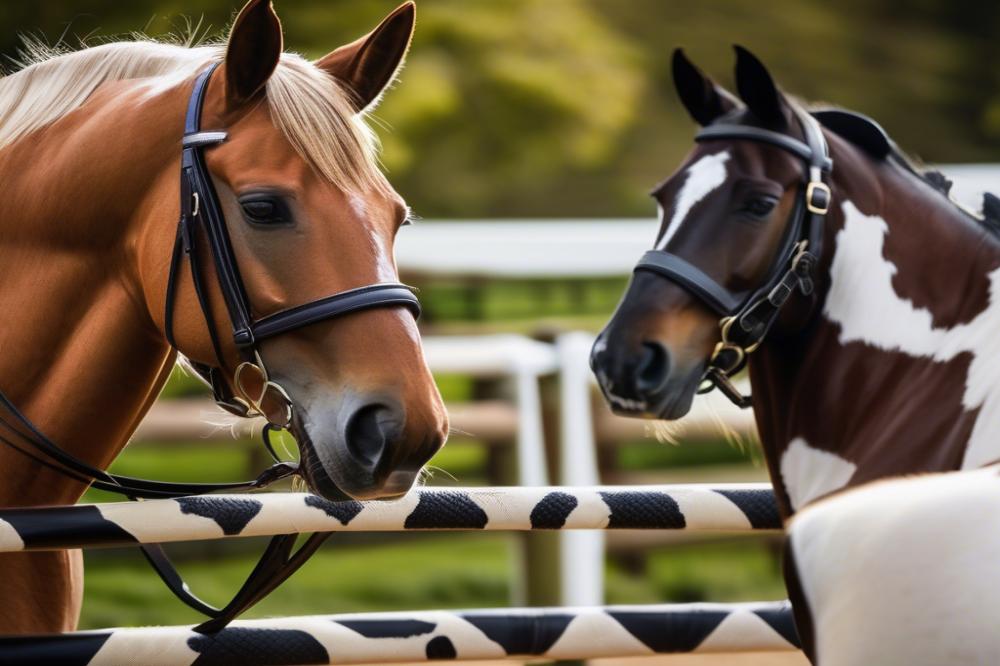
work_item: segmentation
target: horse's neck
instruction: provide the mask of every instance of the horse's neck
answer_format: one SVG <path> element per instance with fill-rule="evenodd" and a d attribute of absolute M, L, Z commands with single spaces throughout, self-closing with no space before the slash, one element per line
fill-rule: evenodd
<path fill-rule="evenodd" d="M 875 182 L 852 189 L 852 183 L 839 183 L 839 213 L 833 218 L 826 251 L 830 282 L 816 317 L 802 334 L 762 348 L 751 369 L 758 423 L 771 475 L 785 509 L 790 512 L 811 500 L 836 490 L 886 476 L 981 466 L 1000 457 L 1000 391 L 1000 298 L 991 299 L 994 282 L 1000 290 L 1000 246 L 986 231 L 939 194 L 892 166 L 878 168 Z"/>
<path fill-rule="evenodd" d="M 0 389 L 57 445 L 94 465 L 105 468 L 122 448 L 166 379 L 173 356 L 151 322 L 136 275 L 132 215 L 157 168 L 145 175 L 140 148 L 134 148 L 132 161 L 125 160 L 124 144 L 133 129 L 119 122 L 117 134 L 110 125 L 116 122 L 106 108 L 82 109 L 31 137 L 0 151 L 0 182 L 4 183 L 5 203 L 0 218 L 0 309 L 5 315 L 0 331 Z M 0 464 L 5 480 L 0 489 L 0 506 L 74 502 L 84 487 L 5 446 L 0 448 Z"/>

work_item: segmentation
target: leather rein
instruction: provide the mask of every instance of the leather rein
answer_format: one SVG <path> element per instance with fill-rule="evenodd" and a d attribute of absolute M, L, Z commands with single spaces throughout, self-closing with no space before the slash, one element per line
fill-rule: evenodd
<path fill-rule="evenodd" d="M 678 284 L 720 316 L 720 340 L 708 362 L 699 393 L 706 393 L 717 388 L 738 407 L 745 408 L 752 406 L 752 396 L 743 396 L 730 379 L 745 367 L 749 355 L 759 347 L 776 321 L 783 307 L 797 290 L 806 297 L 814 292 L 815 271 L 821 257 L 826 215 L 831 203 L 831 192 L 823 177 L 833 171 L 827 144 L 817 119 L 797 107 L 792 107 L 803 130 L 805 142 L 781 133 L 761 128 L 734 124 L 721 124 L 704 127 L 694 138 L 698 142 L 726 139 L 746 140 L 775 146 L 799 158 L 805 166 L 802 178 L 780 247 L 763 283 L 757 288 L 742 292 L 733 292 L 682 257 L 664 250 L 652 250 L 645 253 L 634 270 L 652 272 Z"/>
<path fill-rule="evenodd" d="M 180 185 L 180 216 L 166 290 L 165 335 L 172 348 L 177 348 L 173 333 L 174 309 L 181 264 L 187 259 L 196 294 L 216 357 L 216 366 L 190 361 L 191 368 L 211 387 L 216 403 L 228 412 L 243 417 L 263 416 L 267 421 L 263 433 L 264 443 L 276 463 L 251 481 L 223 483 L 179 483 L 135 478 L 108 473 L 70 454 L 51 440 L 0 391 L 0 405 L 7 414 L 0 416 L 0 442 L 41 464 L 79 482 L 135 500 L 145 498 L 172 498 L 216 492 L 256 490 L 298 473 L 297 463 L 278 460 L 269 439 L 269 432 L 290 427 L 293 417 L 292 404 L 285 391 L 269 378 L 258 347 L 262 341 L 316 323 L 366 309 L 403 306 L 419 317 L 420 304 L 412 288 L 400 283 L 378 283 L 341 292 L 256 319 L 235 257 L 218 197 L 205 161 L 205 150 L 225 142 L 229 134 L 222 130 L 202 131 L 201 116 L 211 75 L 218 67 L 218 62 L 205 69 L 195 80 L 185 119 Z M 220 610 L 194 596 L 159 544 L 143 544 L 139 548 L 167 586 L 182 602 L 211 618 L 194 629 L 205 634 L 219 631 L 246 609 L 260 600 L 303 565 L 330 534 L 312 534 L 298 550 L 293 552 L 297 535 L 276 535 L 235 597 Z M 227 382 L 225 355 L 211 308 L 200 250 L 205 243 L 231 323 L 232 335 L 240 362 Z"/>

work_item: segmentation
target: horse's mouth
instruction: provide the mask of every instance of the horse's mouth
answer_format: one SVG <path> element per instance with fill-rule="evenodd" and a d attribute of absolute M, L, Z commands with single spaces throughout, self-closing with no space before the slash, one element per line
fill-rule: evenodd
<path fill-rule="evenodd" d="M 348 501 L 354 499 L 341 489 L 337 483 L 331 478 L 315 450 L 315 446 L 300 418 L 296 412 L 289 429 L 298 444 L 299 454 L 299 463 L 298 472 L 311 491 L 331 501 Z"/>
<path fill-rule="evenodd" d="M 682 376 L 671 378 L 659 393 L 641 400 L 628 400 L 604 391 L 613 412 L 619 416 L 652 420 L 678 420 L 687 415 L 690 410 L 705 370 L 705 363 L 698 363 Z"/>
<path fill-rule="evenodd" d="M 298 473 L 311 491 L 331 501 L 380 500 L 392 500 L 405 496 L 419 477 L 421 467 L 402 467 L 392 470 L 379 469 L 368 472 L 355 470 L 352 475 L 351 467 L 338 463 L 336 454 L 327 456 L 332 460 L 324 465 L 323 455 L 318 449 L 303 420 L 295 415 L 289 428 L 298 443 L 299 453 Z M 339 446 L 338 442 L 329 446 Z"/>

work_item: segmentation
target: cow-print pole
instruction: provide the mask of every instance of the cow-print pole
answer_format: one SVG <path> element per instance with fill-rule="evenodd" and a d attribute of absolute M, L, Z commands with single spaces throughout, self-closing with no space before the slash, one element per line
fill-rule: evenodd
<path fill-rule="evenodd" d="M 522 488 L 516 487 L 447 489 L 421 488 L 394 502 L 330 502 L 314 495 L 294 493 L 269 493 L 250 495 L 222 495 L 77 506 L 0 510 L 0 552 L 115 546 L 291 533 L 342 531 L 475 530 L 628 529 L 659 529 L 701 531 L 779 530 L 781 526 L 772 490 L 767 484 L 711 485 Z"/>
<path fill-rule="evenodd" d="M 571 660 L 693 652 L 792 651 L 799 647 L 787 601 L 737 604 L 676 604 L 582 608 L 498 609 L 475 611 L 424 611 L 237 621 L 217 634 L 202 635 L 185 626 L 105 630 L 46 636 L 0 638 L 0 661 L 7 663 L 69 663 L 96 666 L 141 663 L 150 666 L 186 666 L 200 664 L 278 665 L 347 663 L 364 664 L 442 660 L 477 660 L 522 657 Z"/>

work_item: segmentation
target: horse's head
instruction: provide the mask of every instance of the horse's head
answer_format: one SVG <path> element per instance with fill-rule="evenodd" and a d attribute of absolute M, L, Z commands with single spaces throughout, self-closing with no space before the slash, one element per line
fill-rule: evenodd
<path fill-rule="evenodd" d="M 394 236 L 408 219 L 408 207 L 379 172 L 371 138 L 361 119 L 394 78 L 409 45 L 414 22 L 414 5 L 407 3 L 388 16 L 372 33 L 312 63 L 283 52 L 281 25 L 268 0 L 251 0 L 235 20 L 222 63 L 209 80 L 201 123 L 202 130 L 226 130 L 229 138 L 205 151 L 205 159 L 254 320 L 355 288 L 398 280 L 393 253 Z M 271 381 L 280 386 L 291 405 L 291 427 L 300 445 L 303 475 L 314 490 L 331 499 L 389 497 L 408 491 L 428 459 L 444 444 L 448 423 L 439 393 L 424 360 L 414 314 L 403 305 L 381 305 L 302 326 L 260 341 L 258 349 Z M 165 266 L 176 230 L 177 161 L 165 170 L 148 224 L 147 261 L 152 312 L 163 312 Z M 176 347 L 197 365 L 220 366 L 192 279 L 186 267 L 178 276 L 172 327 Z M 213 318 L 222 343 L 222 378 L 236 396 L 248 392 L 241 383 L 259 384 L 249 391 L 261 391 L 260 376 L 234 378 L 242 360 L 232 339 L 230 318 L 214 275 L 219 266 L 202 243 L 199 252 Z M 190 80 L 178 89 L 190 95 Z M 170 322 L 160 322 L 169 334 Z"/>
<path fill-rule="evenodd" d="M 802 190 L 803 163 L 787 150 L 760 140 L 742 140 L 724 136 L 716 139 L 704 134 L 677 171 L 652 192 L 659 206 L 661 226 L 654 248 L 674 256 L 668 269 L 675 278 L 680 270 L 704 285 L 714 281 L 718 292 L 740 295 L 751 294 L 768 280 L 788 243 L 789 224 Z M 678 419 L 687 413 L 720 337 L 720 318 L 725 307 L 714 307 L 681 279 L 664 279 L 662 274 L 647 270 L 637 270 L 614 316 L 595 344 L 591 362 L 607 399 L 617 413 L 652 418 Z M 748 52 L 737 47 L 736 81 L 742 102 L 709 80 L 677 50 L 673 59 L 673 72 L 678 94 L 689 113 L 702 127 L 757 128 L 803 141 L 803 133 L 791 104 L 785 99 L 762 64 Z"/>

